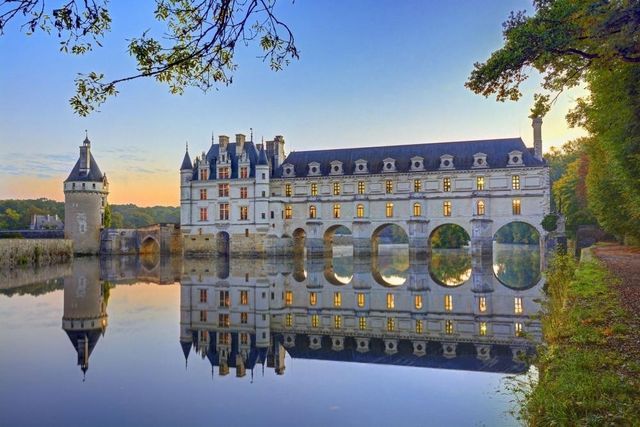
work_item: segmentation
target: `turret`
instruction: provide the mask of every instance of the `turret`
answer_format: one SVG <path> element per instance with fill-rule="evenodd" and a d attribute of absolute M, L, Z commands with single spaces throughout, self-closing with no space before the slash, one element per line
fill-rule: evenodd
<path fill-rule="evenodd" d="M 270 166 L 267 158 L 267 154 L 264 148 L 264 142 L 260 147 L 257 163 L 255 169 L 255 180 L 256 184 L 255 191 L 255 196 L 256 224 L 268 224 L 269 220 L 268 212 L 269 208 L 269 194 Z"/>
<path fill-rule="evenodd" d="M 543 159 L 542 141 L 541 130 L 542 122 L 542 118 L 538 117 L 534 117 L 532 120 L 533 133 L 534 145 L 534 157 L 539 160 Z"/>
<path fill-rule="evenodd" d="M 190 224 L 190 210 L 191 212 L 190 193 L 191 182 L 193 175 L 193 165 L 188 150 L 188 145 L 187 143 L 185 154 L 181 165 L 180 172 L 181 220 L 181 225 Z"/>

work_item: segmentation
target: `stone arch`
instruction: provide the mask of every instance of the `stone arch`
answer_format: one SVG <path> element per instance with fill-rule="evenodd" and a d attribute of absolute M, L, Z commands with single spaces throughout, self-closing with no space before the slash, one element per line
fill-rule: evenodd
<path fill-rule="evenodd" d="M 306 238 L 307 232 L 302 228 L 296 228 L 293 233 L 293 246 L 294 256 L 303 256 L 305 252 Z"/>
<path fill-rule="evenodd" d="M 221 231 L 216 234 L 216 246 L 217 252 L 219 256 L 228 256 L 230 251 L 230 236 L 228 232 L 224 231 Z"/>
<path fill-rule="evenodd" d="M 353 278 L 353 264 L 349 258 L 343 257 L 334 259 L 330 258 L 325 258 L 323 273 L 326 280 L 333 285 L 338 286 L 346 285 L 352 282 Z"/>
<path fill-rule="evenodd" d="M 518 290 L 525 290 L 536 286 L 541 281 L 542 260 L 542 235 L 540 229 L 525 221 L 516 220 L 507 222 L 498 227 L 493 236 L 494 243 L 493 254 L 493 273 L 498 282 L 511 289 Z"/>
<path fill-rule="evenodd" d="M 353 253 L 353 241 L 351 229 L 342 224 L 335 224 L 326 229 L 323 235 L 324 255 L 329 257 L 337 255 L 336 254 L 333 249 L 338 246 L 351 246 L 351 256 Z"/>
<path fill-rule="evenodd" d="M 502 222 L 494 223 L 494 227 L 493 240 L 497 241 L 499 237 L 499 233 L 505 229 L 505 227 L 521 226 L 525 226 L 532 230 L 536 232 L 537 236 L 535 243 L 530 244 L 539 244 L 539 243 L 545 232 L 540 225 L 535 225 L 527 221 L 519 219 L 509 219 Z M 498 242 L 501 243 L 506 243 L 504 242 Z"/>
<path fill-rule="evenodd" d="M 453 222 L 445 222 L 438 225 L 432 229 L 428 237 L 428 244 L 431 249 L 448 249 L 465 247 L 469 245 L 471 241 L 471 235 L 467 229 L 463 225 Z"/>
<path fill-rule="evenodd" d="M 394 288 L 401 286 L 407 283 L 409 270 L 407 263 L 406 267 L 408 268 L 402 269 L 392 262 L 385 265 L 381 265 L 381 261 L 377 256 L 372 262 L 371 271 L 374 281 L 383 287 Z"/>
<path fill-rule="evenodd" d="M 372 255 L 376 256 L 380 255 L 380 245 L 389 245 L 389 244 L 406 246 L 407 255 L 408 257 L 408 251 L 409 235 L 403 227 L 395 223 L 384 223 L 375 228 L 371 237 L 371 251 Z M 401 251 L 404 249 L 397 248 Z M 397 253 L 394 249 L 395 254 Z"/>
<path fill-rule="evenodd" d="M 141 241 L 139 253 L 142 254 L 152 254 L 160 252 L 160 244 L 154 236 L 148 235 Z"/>

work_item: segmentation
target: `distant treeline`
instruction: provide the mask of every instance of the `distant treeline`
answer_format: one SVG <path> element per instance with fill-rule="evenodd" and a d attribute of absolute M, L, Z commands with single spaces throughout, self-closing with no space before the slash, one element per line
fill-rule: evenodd
<path fill-rule="evenodd" d="M 64 221 L 64 203 L 42 198 L 27 200 L 0 200 L 0 229 L 13 230 L 28 229 L 33 215 L 57 215 Z M 158 223 L 179 223 L 179 208 L 162 206 L 146 207 L 141 207 L 131 204 L 124 205 L 110 205 L 111 215 L 111 228 L 135 228 Z"/>

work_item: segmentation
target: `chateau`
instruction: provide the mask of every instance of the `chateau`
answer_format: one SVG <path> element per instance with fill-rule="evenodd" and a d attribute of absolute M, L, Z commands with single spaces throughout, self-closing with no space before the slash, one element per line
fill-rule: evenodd
<path fill-rule="evenodd" d="M 407 235 L 411 255 L 426 254 L 430 249 L 429 238 L 435 229 L 446 224 L 460 225 L 470 235 L 472 253 L 486 255 L 491 253 L 494 234 L 503 226 L 513 222 L 526 222 L 544 236 L 540 223 L 550 209 L 549 171 L 542 154 L 541 119 L 535 118 L 533 122 L 534 148 L 527 148 L 521 138 L 303 151 L 294 151 L 285 156 L 285 142 L 282 135 L 260 144 L 247 140 L 244 134 L 237 134 L 233 143 L 224 135 L 192 161 L 187 148 L 181 167 L 181 226 L 186 254 L 230 253 L 249 256 L 286 255 L 304 247 L 309 258 L 331 253 L 336 230 L 351 232 L 354 256 L 368 256 L 376 253 L 380 234 L 389 226 L 400 226 Z"/>

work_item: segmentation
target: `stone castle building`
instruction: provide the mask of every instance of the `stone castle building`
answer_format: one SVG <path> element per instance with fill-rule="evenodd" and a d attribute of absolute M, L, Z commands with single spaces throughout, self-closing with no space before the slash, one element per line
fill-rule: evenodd
<path fill-rule="evenodd" d="M 224 134 L 204 152 L 192 161 L 187 149 L 181 167 L 181 227 L 184 237 L 184 249 L 187 254 L 232 253 L 246 255 L 285 254 L 304 248 L 308 256 L 322 256 L 330 251 L 337 230 L 350 231 L 355 257 L 376 254 L 378 238 L 391 225 L 401 227 L 408 237 L 409 249 L 412 256 L 430 251 L 429 238 L 435 229 L 446 224 L 460 225 L 471 237 L 472 253 L 490 254 L 494 234 L 503 226 L 513 222 L 526 222 L 544 236 L 541 221 L 550 209 L 549 169 L 542 156 L 541 119 L 533 119 L 534 148 L 527 148 L 521 138 L 303 151 L 294 151 L 285 156 L 285 141 L 281 135 L 260 145 L 246 140 L 245 135 L 237 134 L 233 143 Z"/>

